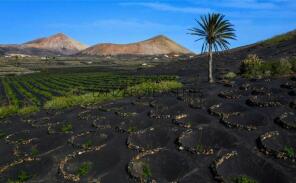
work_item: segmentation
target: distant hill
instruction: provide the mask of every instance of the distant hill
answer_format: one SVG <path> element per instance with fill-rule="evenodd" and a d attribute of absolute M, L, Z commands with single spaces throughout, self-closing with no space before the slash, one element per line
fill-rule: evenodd
<path fill-rule="evenodd" d="M 62 33 L 59 33 L 52 36 L 46 38 L 42 38 L 31 41 L 24 44 L 22 46 L 29 48 L 34 48 L 51 50 L 62 53 L 62 54 L 69 55 L 74 54 L 87 48 L 87 46 L 82 44 L 75 40 L 69 37 Z"/>
<path fill-rule="evenodd" d="M 153 55 L 174 54 L 187 54 L 192 53 L 191 51 L 185 48 L 166 37 L 161 35 L 162 36 L 157 36 L 147 40 L 140 42 L 128 44 L 98 44 L 94 46 L 88 48 L 79 53 L 81 55 Z"/>
<path fill-rule="evenodd" d="M 18 45 L 0 45 L 0 54 L 18 54 L 37 55 L 41 56 L 50 55 L 72 55 L 77 53 L 87 48 L 88 47 L 71 38 L 62 33 L 59 33 L 52 36 L 45 38 L 41 38 Z"/>
<path fill-rule="evenodd" d="M 99 44 L 89 47 L 88 47 L 69 37 L 64 34 L 60 33 L 46 38 L 42 38 L 27 42 L 23 44 L 4 45 L 0 45 L 0 55 L 15 54 L 19 54 L 43 56 L 70 55 L 75 55 L 79 56 L 84 55 L 88 56 L 105 55 L 152 55 L 175 54 L 190 54 L 192 52 L 168 38 L 164 36 L 157 36 L 147 40 L 140 42 L 128 44 Z M 228 59 L 235 60 L 240 60 L 244 58 L 249 54 L 256 54 L 260 57 L 268 59 L 275 59 L 283 57 L 287 57 L 296 56 L 296 30 L 276 36 L 272 38 L 256 43 L 232 49 L 228 51 Z"/>

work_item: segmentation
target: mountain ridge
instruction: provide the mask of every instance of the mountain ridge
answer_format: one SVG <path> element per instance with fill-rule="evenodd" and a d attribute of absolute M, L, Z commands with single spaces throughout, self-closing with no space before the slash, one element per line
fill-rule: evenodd
<path fill-rule="evenodd" d="M 63 54 L 67 55 L 71 55 L 83 50 L 87 48 L 89 46 L 84 45 L 77 41 L 73 39 L 62 33 L 57 33 L 57 34 L 47 37 L 43 38 L 39 38 L 25 43 L 20 46 L 31 48 L 38 48 L 52 50 L 63 53 Z"/>
<path fill-rule="evenodd" d="M 77 56 L 118 55 L 122 54 L 125 55 L 153 55 L 176 54 L 194 54 L 190 50 L 175 42 L 163 35 L 158 35 L 146 40 L 133 43 L 125 44 L 103 43 L 88 47 L 62 33 L 58 33 L 51 36 L 40 38 L 20 44 L 0 44 L 0 55 L 15 54 L 23 54 L 37 56 L 47 56 L 70 55 Z M 296 56 L 296 30 L 293 30 L 286 33 L 277 35 L 271 38 L 255 43 L 234 48 L 227 51 L 238 58 L 243 57 L 247 54 L 258 54 L 259 56 L 270 57 L 283 57 Z"/>
<path fill-rule="evenodd" d="M 38 56 L 45 56 L 66 55 L 72 55 L 77 53 L 89 47 L 85 45 L 64 34 L 65 33 L 59 33 L 46 37 L 39 38 L 20 44 L 12 44 L 2 45 L 0 43 L 0 54 L 24 54 Z"/>
<path fill-rule="evenodd" d="M 153 55 L 176 54 L 187 54 L 194 53 L 177 43 L 173 41 L 167 37 L 163 35 L 159 35 L 154 37 L 153 37 L 146 40 L 133 43 L 124 44 L 104 43 L 97 44 L 88 48 L 84 50 L 79 53 L 81 55 L 93 55 L 91 56 L 98 55 Z"/>

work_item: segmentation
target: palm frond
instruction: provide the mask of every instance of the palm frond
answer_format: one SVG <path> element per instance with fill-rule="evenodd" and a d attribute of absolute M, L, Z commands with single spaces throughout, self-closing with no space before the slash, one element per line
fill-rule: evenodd
<path fill-rule="evenodd" d="M 202 49 L 202 53 L 206 52 L 209 48 L 210 48 L 216 52 L 220 50 L 223 51 L 229 49 L 230 43 L 226 40 L 236 40 L 235 30 L 233 25 L 228 21 L 230 20 L 226 20 L 224 15 L 217 13 L 211 13 L 213 14 L 209 14 L 202 16 L 201 16 L 199 20 L 195 19 L 195 20 L 198 25 L 198 26 L 187 30 L 191 31 L 188 34 L 199 37 L 199 38 L 194 41 L 198 41 L 203 40 Z"/>

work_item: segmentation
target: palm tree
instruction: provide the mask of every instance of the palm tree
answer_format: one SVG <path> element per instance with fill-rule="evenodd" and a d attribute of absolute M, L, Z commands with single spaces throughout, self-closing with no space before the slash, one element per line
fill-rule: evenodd
<path fill-rule="evenodd" d="M 226 40 L 230 39 L 235 40 L 236 36 L 234 32 L 235 31 L 232 24 L 227 20 L 223 19 L 226 17 L 224 15 L 217 13 L 213 13 L 211 14 L 205 15 L 200 17 L 200 20 L 196 20 L 196 21 L 199 26 L 200 27 L 194 27 L 190 29 L 189 30 L 191 35 L 197 36 L 200 38 L 195 41 L 199 41 L 201 40 L 205 41 L 203 43 L 201 52 L 203 53 L 208 52 L 208 56 L 209 58 L 208 62 L 209 68 L 208 75 L 210 84 L 211 83 L 215 82 L 214 81 L 212 74 L 212 70 L 213 52 L 214 50 L 216 52 L 220 50 L 224 51 L 228 49 L 229 49 L 230 43 Z"/>

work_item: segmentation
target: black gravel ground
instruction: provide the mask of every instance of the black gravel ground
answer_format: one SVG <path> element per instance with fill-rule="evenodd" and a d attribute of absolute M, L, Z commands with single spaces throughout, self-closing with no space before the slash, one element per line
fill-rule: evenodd
<path fill-rule="evenodd" d="M 232 82 L 219 80 L 214 84 L 208 84 L 206 80 L 206 62 L 202 59 L 182 63 L 178 62 L 151 70 L 134 71 L 149 74 L 176 74 L 184 84 L 184 91 L 182 90 L 142 97 L 133 97 L 101 105 L 85 107 L 77 107 L 61 111 L 43 111 L 28 117 L 20 117 L 16 116 L 1 120 L 0 125 L 1 134 L 0 145 L 0 182 L 19 181 L 23 178 L 28 182 L 48 183 L 61 182 L 99 182 L 103 183 L 146 182 L 177 182 L 184 183 L 235 182 L 238 176 L 246 176 L 260 183 L 296 183 L 296 159 L 295 108 L 293 104 L 296 95 L 292 95 L 296 81 L 289 77 L 277 79 L 248 80 L 239 78 Z M 231 61 L 216 64 L 216 79 L 224 71 L 238 69 L 238 65 Z M 282 87 L 287 82 L 292 83 L 289 87 Z"/>

